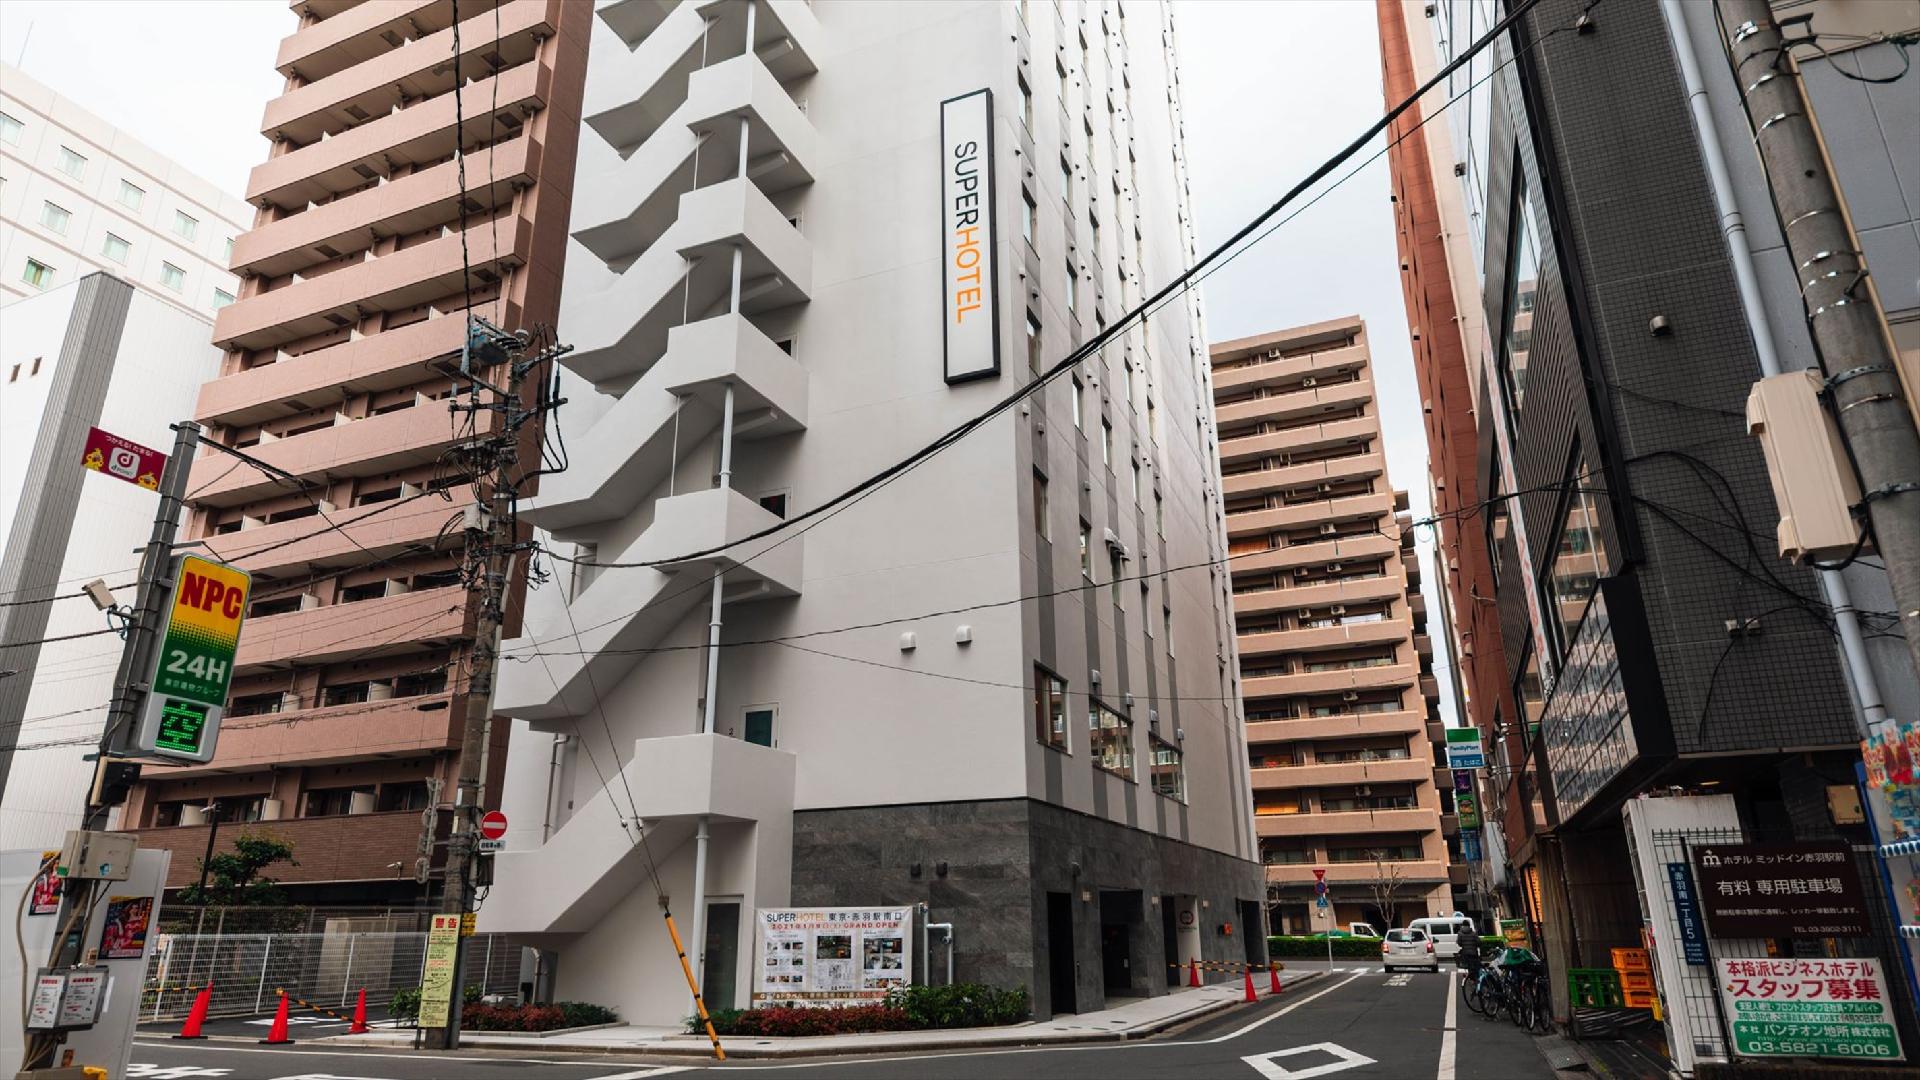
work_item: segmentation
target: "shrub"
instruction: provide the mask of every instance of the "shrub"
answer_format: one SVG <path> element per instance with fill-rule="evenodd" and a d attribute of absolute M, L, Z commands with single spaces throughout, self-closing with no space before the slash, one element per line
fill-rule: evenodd
<path fill-rule="evenodd" d="M 475 1031 L 525 1032 L 544 1032 L 618 1021 L 617 1013 L 602 1006 L 575 1002 L 560 1002 L 549 1005 L 497 1006 L 474 1003 L 463 1006 L 461 1021 L 463 1028 Z"/>
<path fill-rule="evenodd" d="M 420 1004 L 421 992 L 419 988 L 396 989 L 388 1006 L 389 1014 L 395 1019 L 401 1021 L 412 1021 L 418 1018 Z"/>
<path fill-rule="evenodd" d="M 565 1027 L 584 1027 L 618 1022 L 619 1018 L 615 1011 L 606 1007 L 589 1003 L 563 1001 L 554 1003 L 554 1007 L 560 1010 L 566 1022 Z"/>
<path fill-rule="evenodd" d="M 924 1030 L 1003 1025 L 1021 1022 L 1030 1016 L 1030 1000 L 1024 987 L 1004 990 L 980 984 L 957 984 L 950 986 L 909 986 L 895 989 L 880 1003 L 849 1006 L 815 1007 L 776 1004 L 750 1010 L 726 1009 L 710 1014 L 716 1033 L 723 1036 L 768 1037 L 797 1037 L 906 1030 Z M 697 1034 L 703 1030 L 697 1017 L 687 1018 L 686 1031 Z"/>
<path fill-rule="evenodd" d="M 885 1003 L 903 1011 L 918 1029 L 938 1029 L 1005 1025 L 1026 1020 L 1030 1013 L 1030 1002 L 1025 988 L 1002 990 L 981 984 L 963 983 L 950 985 L 907 985 L 889 992 Z"/>
<path fill-rule="evenodd" d="M 1276 958 L 1325 958 L 1328 954 L 1328 939 L 1322 936 L 1269 936 L 1268 941 L 1269 955 Z M 1332 941 L 1332 955 L 1338 958 L 1359 958 L 1376 959 L 1380 956 L 1381 938 L 1334 937 Z"/>

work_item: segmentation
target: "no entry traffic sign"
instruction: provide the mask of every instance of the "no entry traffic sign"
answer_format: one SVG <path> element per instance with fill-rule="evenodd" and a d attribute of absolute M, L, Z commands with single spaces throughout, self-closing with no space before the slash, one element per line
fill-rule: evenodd
<path fill-rule="evenodd" d="M 482 816 L 479 823 L 479 830 L 482 837 L 487 840 L 499 840 L 503 838 L 508 826 L 508 819 L 501 811 L 490 811 Z"/>

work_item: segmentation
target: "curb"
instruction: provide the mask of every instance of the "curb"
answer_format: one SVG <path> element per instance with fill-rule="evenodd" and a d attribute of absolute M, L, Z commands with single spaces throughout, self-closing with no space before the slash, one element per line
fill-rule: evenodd
<path fill-rule="evenodd" d="M 742 1041 L 722 1040 L 729 1060 L 872 1056 L 933 1051 L 1019 1049 L 1052 1045 L 1078 1045 L 1135 1041 L 1248 1004 L 1240 999 L 1222 998 L 1172 1016 L 1165 1017 L 1122 1031 L 1064 1033 L 1043 1037 L 990 1040 L 954 1038 L 896 1046 L 839 1047 L 824 1045 L 754 1047 Z M 687 1045 L 578 1046 L 552 1047 L 570 1054 L 694 1058 L 711 1058 L 711 1049 L 702 1037 L 686 1036 Z M 306 1041 L 343 1046 L 391 1047 L 411 1044 L 410 1040 L 392 1043 L 363 1041 L 365 1037 L 325 1036 Z M 1327 972 L 1307 972 L 1286 985 L 1286 990 L 1328 977 Z M 474 1045 L 462 1049 L 481 1052 L 517 1052 L 519 1047 Z M 1262 1003 L 1272 999 L 1270 994 L 1261 996 Z"/>

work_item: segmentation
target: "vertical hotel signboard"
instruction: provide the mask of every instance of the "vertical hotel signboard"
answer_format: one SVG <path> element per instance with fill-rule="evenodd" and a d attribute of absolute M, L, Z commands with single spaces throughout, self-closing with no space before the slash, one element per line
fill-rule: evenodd
<path fill-rule="evenodd" d="M 133 746 L 140 753 L 204 763 L 213 757 L 218 728 L 231 682 L 240 629 L 245 616 L 251 579 L 245 571 L 196 556 L 185 556 L 174 563 L 174 582 L 166 621 L 158 630 L 149 690 L 138 717 Z"/>
<path fill-rule="evenodd" d="M 985 88 L 942 101 L 940 120 L 943 338 L 944 378 L 950 384 L 999 374 L 999 338 L 995 256 L 995 200 L 993 170 L 993 126 L 991 90 Z"/>

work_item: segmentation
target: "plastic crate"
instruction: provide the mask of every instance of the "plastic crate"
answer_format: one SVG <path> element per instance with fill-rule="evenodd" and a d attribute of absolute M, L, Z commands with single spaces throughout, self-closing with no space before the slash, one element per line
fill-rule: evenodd
<path fill-rule="evenodd" d="M 1624 991 L 1624 1008 L 1657 1010 L 1658 1006 L 1657 994 L 1650 990 L 1645 991 Z"/>
<path fill-rule="evenodd" d="M 1613 948 L 1611 952 L 1612 966 L 1616 971 L 1651 971 L 1648 952 L 1642 948 Z"/>
<path fill-rule="evenodd" d="M 1653 992 L 1655 988 L 1652 972 L 1640 971 L 1622 971 L 1618 973 L 1620 985 L 1623 993 L 1644 992 Z"/>
<path fill-rule="evenodd" d="M 1568 973 L 1568 989 L 1571 1005 L 1578 1007 L 1616 1008 L 1623 1006 L 1619 973 L 1612 969 L 1571 969 Z"/>

